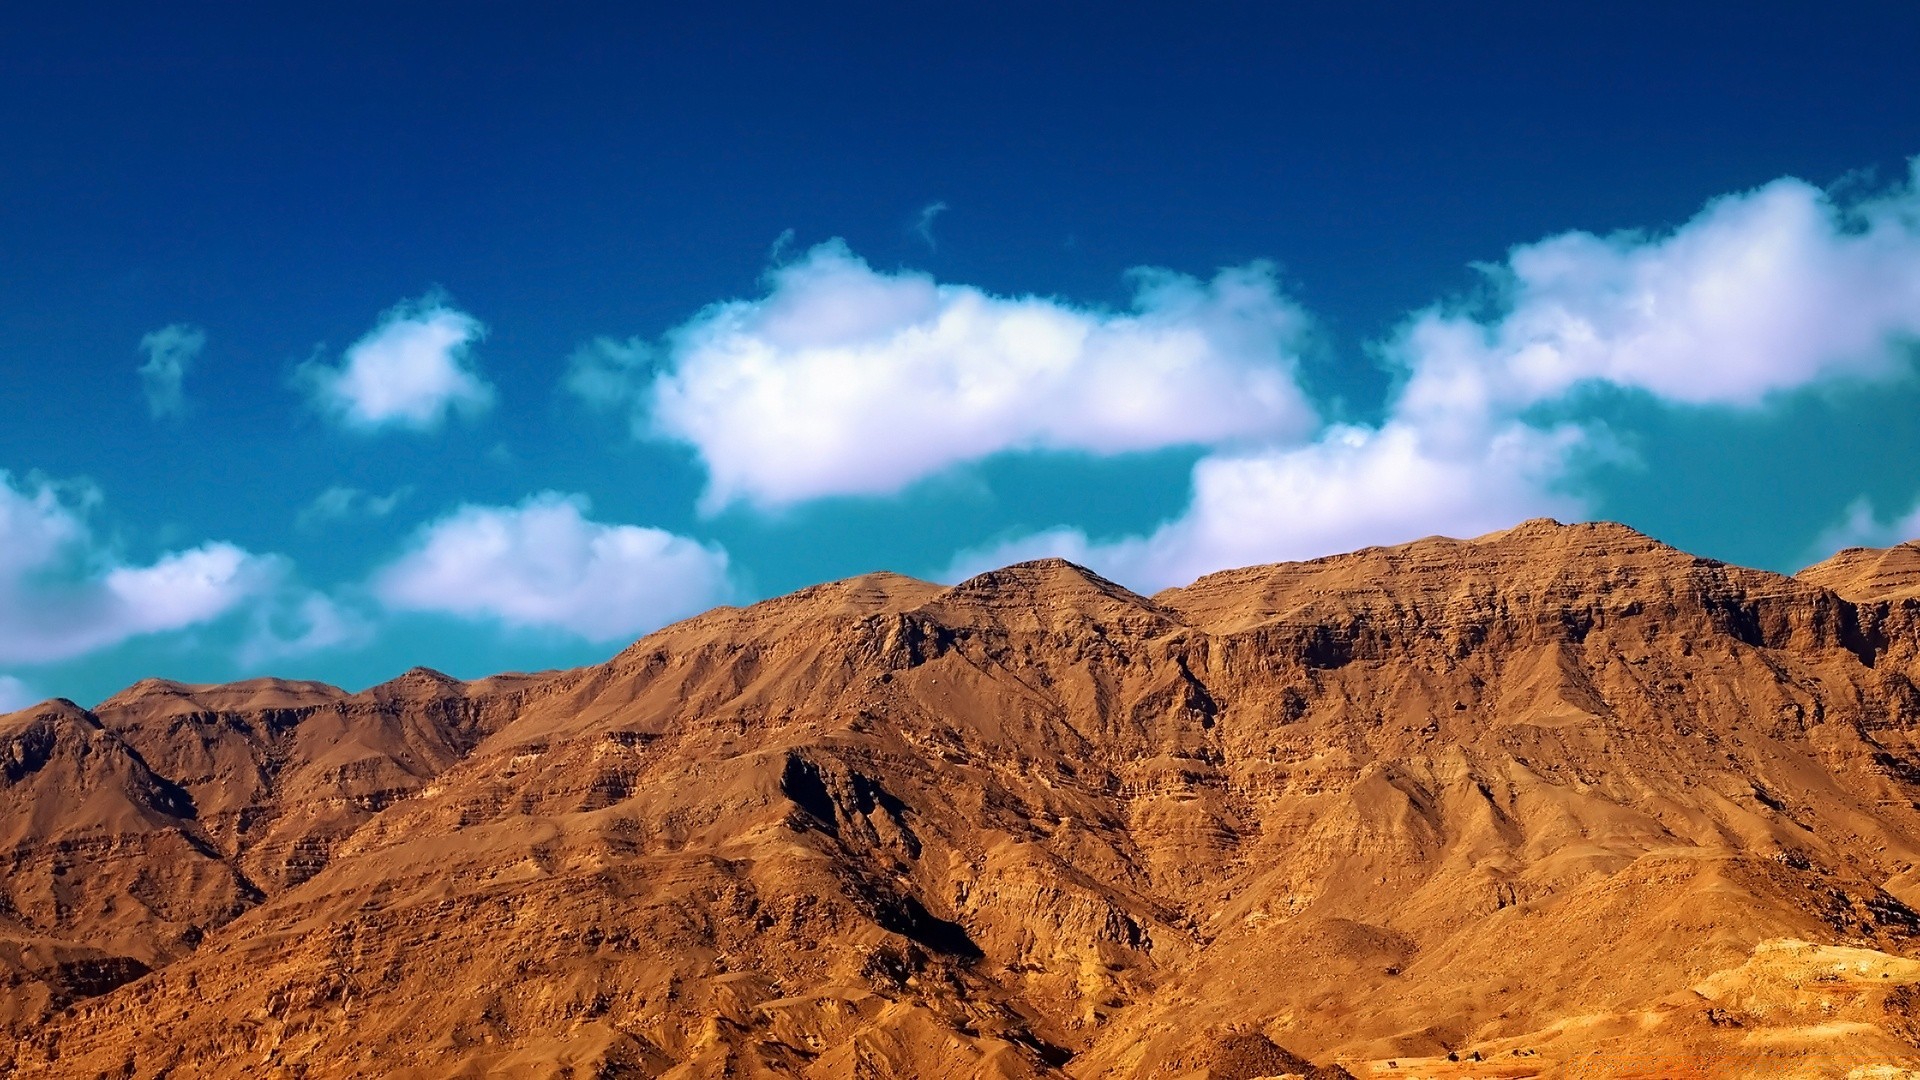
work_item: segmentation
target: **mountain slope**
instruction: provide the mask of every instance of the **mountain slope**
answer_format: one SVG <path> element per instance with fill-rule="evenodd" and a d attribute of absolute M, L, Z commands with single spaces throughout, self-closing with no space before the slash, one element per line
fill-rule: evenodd
<path fill-rule="evenodd" d="M 1920 539 L 1883 549 L 1850 547 L 1823 562 L 1807 568 L 1795 575 L 1798 579 L 1827 588 L 1851 600 L 1865 602 L 1920 599 Z"/>
<path fill-rule="evenodd" d="M 359 696 L 299 683 L 200 689 L 147 683 L 62 723 L 132 761 L 91 784 L 145 810 L 100 810 L 103 827 L 197 848 L 204 880 L 246 883 L 192 942 L 139 952 L 123 984 L 44 995 L 52 1023 L 16 1026 L 13 1056 L 22 1075 L 112 1075 L 1255 1076 L 1289 1072 L 1452 1075 L 1675 1075 L 1648 1054 L 1736 1076 L 1764 1067 L 1844 1077 L 1856 1066 L 1920 1067 L 1920 952 L 1920 599 L 1852 588 L 1857 575 L 1787 577 L 1694 558 L 1619 526 L 1531 523 L 1472 541 L 1434 539 L 1304 563 L 1225 572 L 1147 599 L 1059 560 L 1012 566 L 949 588 L 880 573 L 678 623 L 593 668 L 464 684 L 420 672 Z M 156 839 L 93 854 L 103 897 L 132 875 L 169 879 L 194 865 Z M 7 809 L 55 836 L 67 791 L 18 782 L 8 770 Z"/>

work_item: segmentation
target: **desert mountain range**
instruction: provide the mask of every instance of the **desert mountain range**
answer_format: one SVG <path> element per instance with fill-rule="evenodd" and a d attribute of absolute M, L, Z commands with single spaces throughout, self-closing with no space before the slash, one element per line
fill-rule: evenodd
<path fill-rule="evenodd" d="M 1306 562 L 1232 570 L 1145 598 L 1062 560 L 1018 564 L 947 587 L 880 572 L 668 626 L 596 667 L 462 682 L 420 668 L 365 692 L 268 678 L 212 687 L 144 680 L 89 710 L 57 699 L 0 719 L 0 1072 L 27 1077 L 1254 1077 L 1911 1076 L 1920 1058 L 1920 545 L 1851 550 L 1790 577 L 1694 557 L 1619 525 L 1534 522 L 1472 540 L 1436 538 Z"/>

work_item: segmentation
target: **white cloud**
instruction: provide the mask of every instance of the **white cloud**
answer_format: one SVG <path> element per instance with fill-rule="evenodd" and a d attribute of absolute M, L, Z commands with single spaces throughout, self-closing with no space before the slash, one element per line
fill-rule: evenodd
<path fill-rule="evenodd" d="M 407 551 L 375 575 L 374 592 L 389 608 L 495 620 L 514 627 L 558 629 L 594 641 L 631 637 L 717 603 L 728 594 L 727 556 L 721 549 L 658 529 L 597 523 L 587 518 L 587 498 L 546 491 L 511 507 L 468 505 L 418 531 Z"/>
<path fill-rule="evenodd" d="M 487 329 L 475 317 L 451 307 L 442 297 L 432 296 L 399 305 L 385 313 L 375 328 L 347 349 L 338 367 L 315 360 L 302 365 L 297 375 L 321 410 L 352 429 L 371 430 L 389 426 L 421 430 L 437 428 L 451 411 L 474 416 L 492 407 L 495 389 L 480 375 L 470 356 L 472 345 L 484 337 Z"/>
<path fill-rule="evenodd" d="M 1416 314 L 1381 351 L 1404 375 L 1379 426 L 1333 426 L 1308 445 L 1216 453 L 1195 464 L 1191 502 L 1181 515 L 1145 536 L 1098 541 L 1063 527 L 960 555 L 948 570 L 954 577 L 1016 558 L 1058 555 L 1078 559 L 1143 589 L 1183 583 L 1217 568 L 1312 556 L 1439 533 L 1472 536 L 1537 514 L 1584 517 L 1589 503 L 1573 488 L 1579 462 L 1609 447 L 1606 431 L 1594 420 L 1541 428 L 1528 412 L 1595 383 L 1644 393 L 1674 406 L 1756 407 L 1779 394 L 1837 378 L 1887 378 L 1909 371 L 1920 320 L 1920 161 L 1912 180 L 1882 197 L 1844 207 L 1816 188 L 1790 179 L 1715 201 L 1682 227 L 1663 234 L 1567 234 L 1514 249 L 1505 265 L 1486 269 L 1497 288 L 1491 312 L 1437 308 Z M 1884 526 L 1860 503 L 1832 536 L 1870 543 L 1920 534 L 1920 511 Z"/>
<path fill-rule="evenodd" d="M 1486 270 L 1500 294 L 1502 310 L 1491 320 L 1434 309 L 1416 316 L 1392 347 L 1413 374 L 1399 406 L 1404 413 L 1512 410 L 1559 397 L 1583 382 L 1608 383 L 1679 404 L 1753 406 L 1770 396 L 1838 376 L 1882 377 L 1901 369 L 1920 327 L 1920 173 L 1918 162 L 1914 181 L 1879 199 L 1846 207 L 1802 180 L 1781 179 L 1754 191 L 1715 200 L 1681 228 L 1662 235 L 1569 233 L 1513 249 L 1505 265 Z"/>
<path fill-rule="evenodd" d="M 253 666 L 282 659 L 365 644 L 373 638 L 375 628 L 371 620 L 328 596 L 314 591 L 290 590 L 255 606 L 246 634 L 239 647 L 238 658 L 243 665 Z"/>
<path fill-rule="evenodd" d="M 1132 310 L 1116 313 L 1038 297 L 1004 297 L 912 272 L 878 273 L 836 241 L 769 272 L 766 297 L 715 304 L 669 334 L 659 350 L 638 342 L 603 342 L 577 356 L 568 386 L 591 401 L 627 400 L 636 408 L 636 432 L 687 442 L 696 449 L 710 476 L 700 507 L 709 513 L 739 501 L 767 510 L 828 495 L 883 495 L 960 464 L 1010 450 L 1055 450 L 1113 454 L 1167 447 L 1294 439 L 1311 431 L 1316 415 L 1293 375 L 1310 320 L 1278 290 L 1272 268 L 1261 264 L 1222 271 L 1210 283 L 1164 271 L 1135 271 Z"/>
<path fill-rule="evenodd" d="M 183 383 L 185 375 L 203 350 L 207 340 L 204 330 L 187 324 L 173 324 L 142 336 L 139 346 L 149 359 L 138 369 L 152 417 L 179 416 L 185 409 Z"/>
<path fill-rule="evenodd" d="M 255 555 L 231 544 L 216 542 L 165 554 L 148 565 L 130 565 L 94 539 L 83 515 L 99 498 L 92 490 L 34 480 L 17 487 L 10 475 L 0 470 L 0 663 L 41 663 L 73 657 L 135 637 L 207 623 L 280 586 L 288 576 L 285 559 Z"/>
<path fill-rule="evenodd" d="M 1886 547 L 1920 539 L 1920 500 L 1906 514 L 1883 521 L 1870 500 L 1863 497 L 1850 503 L 1841 519 L 1822 532 L 1814 543 L 1813 551 L 1815 559 L 1823 559 L 1842 549 L 1850 547 Z"/>
<path fill-rule="evenodd" d="M 14 712 L 39 702 L 43 698 L 17 677 L 0 674 L 0 714 Z"/>
<path fill-rule="evenodd" d="M 100 579 L 106 594 L 111 597 L 125 627 L 135 633 L 174 629 L 208 621 L 232 609 L 239 600 L 258 593 L 281 576 L 281 569 L 273 556 L 256 556 L 230 543 L 212 542 L 184 551 L 168 553 L 146 567 L 114 566 Z"/>
<path fill-rule="evenodd" d="M 403 486 L 384 496 L 376 496 L 357 488 L 343 485 L 333 485 L 324 490 L 299 512 L 296 518 L 296 526 L 303 529 L 313 528 L 323 524 L 359 516 L 379 518 L 389 515 L 397 505 L 412 493 L 412 486 Z"/>

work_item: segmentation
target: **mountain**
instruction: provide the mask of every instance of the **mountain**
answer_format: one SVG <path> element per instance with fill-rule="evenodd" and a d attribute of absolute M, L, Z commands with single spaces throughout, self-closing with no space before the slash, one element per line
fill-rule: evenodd
<path fill-rule="evenodd" d="M 1920 598 L 1920 539 L 1884 549 L 1854 547 L 1843 550 L 1827 561 L 1805 569 L 1796 576 L 1802 580 L 1825 587 L 1851 600 L 1868 602 Z"/>
<path fill-rule="evenodd" d="M 1920 550 L 1850 551 L 1791 577 L 1695 558 L 1619 525 L 1534 522 L 1470 541 L 1436 538 L 1306 562 L 1223 572 L 1147 598 L 1058 559 L 1016 565 L 950 587 L 871 574 L 675 624 L 595 667 L 462 683 L 421 669 L 357 695 L 312 683 L 139 684 L 89 711 L 58 701 L 1 718 L 0 971 L 7 980 L 1 1058 L 20 1076 L 791 1076 L 830 1077 L 1903 1076 L 1920 1062 Z"/>

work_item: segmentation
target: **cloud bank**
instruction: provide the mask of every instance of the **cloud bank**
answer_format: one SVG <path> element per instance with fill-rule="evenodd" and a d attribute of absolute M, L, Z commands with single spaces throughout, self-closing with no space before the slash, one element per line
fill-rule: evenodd
<path fill-rule="evenodd" d="M 888 494 L 958 465 L 1007 451 L 1050 450 L 1103 454 L 1295 437 L 1315 427 L 1315 412 L 1293 375 L 1310 323 L 1299 307 L 1280 294 L 1272 268 L 1262 264 L 1225 270 L 1209 282 L 1155 269 L 1134 272 L 1132 309 L 1117 313 L 1038 297 L 1003 297 L 915 272 L 879 273 L 836 240 L 769 272 L 767 296 L 712 305 L 659 344 L 602 342 L 577 356 L 568 386 L 590 400 L 633 407 L 637 432 L 689 444 L 709 473 L 700 508 L 709 513 L 739 502 L 765 511 L 827 496 Z"/>
<path fill-rule="evenodd" d="M 385 313 L 375 328 L 348 348 L 337 366 L 314 359 L 302 365 L 296 375 L 318 409 L 347 428 L 366 431 L 392 427 L 425 432 L 439 427 L 450 413 L 476 416 L 491 408 L 496 392 L 480 374 L 471 357 L 472 346 L 486 335 L 486 327 L 474 317 L 450 306 L 442 296 L 433 295 L 401 304 Z"/>
<path fill-rule="evenodd" d="M 138 346 L 149 358 L 138 370 L 151 414 L 155 419 L 179 415 L 185 410 L 184 377 L 204 349 L 207 340 L 205 330 L 184 323 L 171 325 L 144 335 Z"/>
<path fill-rule="evenodd" d="M 727 556 L 722 550 L 659 529 L 597 523 L 586 516 L 590 506 L 586 497 L 544 491 L 513 506 L 465 506 L 417 531 L 406 551 L 374 576 L 373 591 L 390 609 L 496 621 L 509 627 L 558 630 L 591 641 L 623 640 L 713 605 L 728 596 Z"/>

